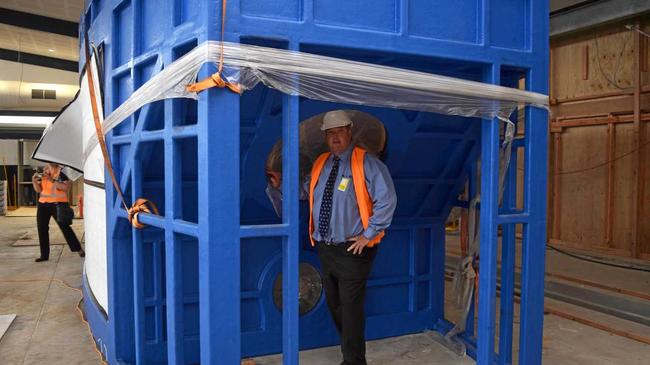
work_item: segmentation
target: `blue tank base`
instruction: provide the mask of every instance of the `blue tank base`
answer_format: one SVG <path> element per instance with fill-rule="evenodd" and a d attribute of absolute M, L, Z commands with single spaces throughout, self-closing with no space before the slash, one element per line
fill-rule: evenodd
<path fill-rule="evenodd" d="M 83 306 L 82 308 L 84 313 L 85 318 L 90 328 L 97 350 L 101 352 L 103 359 L 110 364 L 115 363 L 115 359 L 110 357 L 109 346 L 111 342 L 109 324 L 106 315 L 94 296 L 88 282 L 85 271 L 84 271 L 82 280 Z"/>

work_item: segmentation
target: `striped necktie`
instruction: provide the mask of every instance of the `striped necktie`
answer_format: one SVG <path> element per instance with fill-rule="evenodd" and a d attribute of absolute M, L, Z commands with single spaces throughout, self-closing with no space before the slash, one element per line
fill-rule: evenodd
<path fill-rule="evenodd" d="M 332 168 L 327 180 L 319 212 L 319 232 L 323 240 L 327 239 L 330 224 L 332 209 L 333 193 L 335 181 L 338 173 L 340 158 L 334 155 Z"/>

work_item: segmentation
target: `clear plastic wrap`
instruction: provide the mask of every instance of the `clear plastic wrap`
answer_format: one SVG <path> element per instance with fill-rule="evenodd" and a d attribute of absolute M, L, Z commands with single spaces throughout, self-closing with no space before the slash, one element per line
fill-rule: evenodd
<path fill-rule="evenodd" d="M 222 76 L 226 81 L 240 84 L 244 92 L 253 88 L 260 82 L 267 86 L 287 94 L 325 101 L 423 111 L 470 117 L 507 119 L 519 103 L 548 109 L 548 96 L 541 94 L 505 87 L 432 74 L 341 59 L 301 52 L 225 42 L 223 46 L 224 71 Z M 111 114 L 105 119 L 104 134 L 108 132 L 147 103 L 168 98 L 197 98 L 196 94 L 186 91 L 186 86 L 195 82 L 200 68 L 205 63 L 219 63 L 222 46 L 220 42 L 210 41 L 202 44 L 181 58 L 166 67 L 137 90 Z M 91 137 L 84 152 L 84 159 L 96 144 L 96 137 Z"/>
<path fill-rule="evenodd" d="M 477 207 L 480 202 L 480 194 L 478 194 L 469 202 L 468 217 L 468 230 L 469 252 L 460 258 L 453 275 L 452 288 L 454 295 L 454 303 L 457 308 L 461 310 L 461 317 L 455 325 L 445 336 L 450 341 L 457 335 L 465 332 L 466 324 L 474 295 L 475 285 L 475 279 L 478 274 L 474 268 L 476 263 L 480 247 L 480 233 L 479 229 L 480 217 L 480 211 Z M 500 117 L 496 117 L 500 120 L 505 123 L 504 140 L 501 148 L 499 152 L 499 175 L 498 196 L 499 204 L 501 204 L 505 186 L 505 180 L 510 164 L 512 152 L 512 145 L 516 131 L 516 126 L 511 120 Z"/>

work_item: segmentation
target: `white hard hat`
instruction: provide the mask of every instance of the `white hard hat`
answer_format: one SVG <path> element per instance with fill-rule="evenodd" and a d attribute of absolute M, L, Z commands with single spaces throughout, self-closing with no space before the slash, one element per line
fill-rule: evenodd
<path fill-rule="evenodd" d="M 321 127 L 321 131 L 323 131 L 334 128 L 348 126 L 352 126 L 353 122 L 348 115 L 344 110 L 335 110 L 326 113 L 323 118 L 323 123 Z"/>

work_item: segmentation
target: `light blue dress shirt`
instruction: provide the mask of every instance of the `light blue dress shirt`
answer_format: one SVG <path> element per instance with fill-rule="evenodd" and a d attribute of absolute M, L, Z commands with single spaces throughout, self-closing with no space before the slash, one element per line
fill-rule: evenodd
<path fill-rule="evenodd" d="M 394 185 L 387 167 L 374 155 L 367 153 L 364 159 L 364 170 L 366 185 L 373 204 L 373 212 L 370 218 L 368 227 L 364 230 L 360 216 L 353 181 L 350 161 L 353 147 L 352 145 L 339 156 L 340 160 L 338 175 L 335 181 L 333 196 L 332 211 L 328 235 L 323 238 L 318 230 L 319 214 L 326 183 L 332 168 L 334 154 L 329 156 L 321 172 L 314 190 L 313 220 L 315 229 L 312 236 L 316 241 L 343 242 L 362 233 L 367 239 L 371 240 L 380 232 L 386 229 L 391 223 L 397 200 Z M 341 182 L 344 178 L 350 180 L 344 190 L 340 189 Z M 308 194 L 310 178 L 308 178 L 303 187 Z"/>

